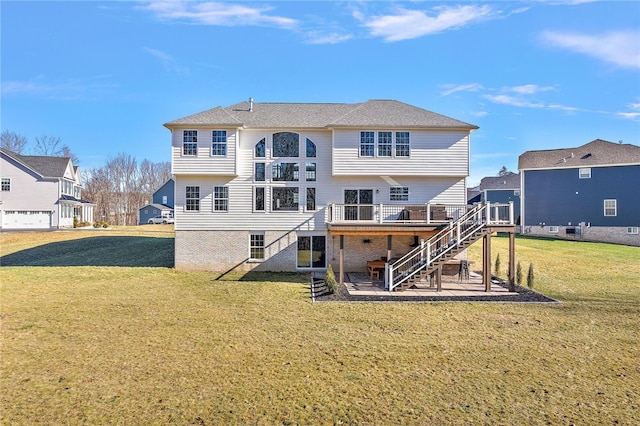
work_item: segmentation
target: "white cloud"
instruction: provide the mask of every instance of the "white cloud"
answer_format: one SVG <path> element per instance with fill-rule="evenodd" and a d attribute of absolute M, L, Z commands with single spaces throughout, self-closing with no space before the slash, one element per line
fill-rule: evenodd
<path fill-rule="evenodd" d="M 367 18 L 360 11 L 353 14 L 356 19 L 364 22 L 364 26 L 369 29 L 371 35 L 381 37 L 386 41 L 397 41 L 411 39 L 460 27 L 491 18 L 497 13 L 489 6 L 459 5 L 457 6 L 442 6 L 433 9 L 433 13 L 429 14 L 425 11 L 400 8 L 394 14 L 375 16 Z"/>
<path fill-rule="evenodd" d="M 148 53 L 160 60 L 165 70 L 173 73 L 180 74 L 190 74 L 190 68 L 186 67 L 180 65 L 175 61 L 173 57 L 165 52 L 152 48 L 144 47 L 143 49 Z"/>
<path fill-rule="evenodd" d="M 102 82 L 109 77 L 101 75 L 82 79 L 68 79 L 67 81 L 56 83 L 47 82 L 45 76 L 41 76 L 29 81 L 3 81 L 1 87 L 1 93 L 5 95 L 24 95 L 40 97 L 49 99 L 68 100 L 74 100 L 83 99 L 104 91 L 113 89 L 116 85 L 112 83 L 106 83 Z"/>
<path fill-rule="evenodd" d="M 513 106 L 519 107 L 532 108 L 543 108 L 544 104 L 538 102 L 534 102 L 527 99 L 523 97 L 518 96 L 514 96 L 506 94 L 499 94 L 495 95 L 487 94 L 482 97 L 494 103 Z"/>
<path fill-rule="evenodd" d="M 440 86 L 445 90 L 440 94 L 443 96 L 447 96 L 457 92 L 476 92 L 483 89 L 482 85 L 478 83 L 471 83 L 467 84 L 444 84 Z"/>
<path fill-rule="evenodd" d="M 550 86 L 540 86 L 533 84 L 528 84 L 526 85 L 516 86 L 508 88 L 507 90 L 523 95 L 529 95 L 538 93 L 542 92 L 556 90 Z"/>
<path fill-rule="evenodd" d="M 152 12 L 160 19 L 173 20 L 182 20 L 202 25 L 225 26 L 244 26 L 253 25 L 274 26 L 284 28 L 291 28 L 297 26 L 297 21 L 290 18 L 268 14 L 272 7 L 250 7 L 246 5 L 221 2 L 209 2 L 169 1 L 151 1 L 143 8 Z"/>
<path fill-rule="evenodd" d="M 615 115 L 619 117 L 624 119 L 628 119 L 636 121 L 640 121 L 640 103 L 629 103 L 631 104 L 627 104 L 627 106 L 630 111 L 622 112 L 617 112 Z"/>
<path fill-rule="evenodd" d="M 352 38 L 353 36 L 349 34 L 342 34 L 336 33 L 322 34 L 315 31 L 311 31 L 306 34 L 307 38 L 307 43 L 312 44 L 337 44 L 348 40 Z"/>
<path fill-rule="evenodd" d="M 625 68 L 629 68 L 640 69 L 640 31 L 628 31 L 614 31 L 602 34 L 585 34 L 549 31 L 544 32 L 541 36 L 544 41 L 561 48 L 563 48 L 598 59 L 599 60 Z"/>

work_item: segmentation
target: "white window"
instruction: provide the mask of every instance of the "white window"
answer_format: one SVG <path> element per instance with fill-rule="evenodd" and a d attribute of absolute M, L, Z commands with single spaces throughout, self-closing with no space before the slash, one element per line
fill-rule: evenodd
<path fill-rule="evenodd" d="M 316 181 L 316 163 L 306 163 L 306 171 L 305 175 L 306 181 Z"/>
<path fill-rule="evenodd" d="M 272 147 L 274 157 L 299 157 L 299 136 L 297 133 L 287 132 L 279 132 L 272 135 L 273 143 L 273 149 Z"/>
<path fill-rule="evenodd" d="M 212 130 L 212 155 L 217 156 L 226 156 L 227 148 L 227 135 L 225 130 Z"/>
<path fill-rule="evenodd" d="M 255 149 L 254 154 L 255 158 L 265 158 L 266 156 L 266 145 L 265 138 L 263 138 L 255 145 Z"/>
<path fill-rule="evenodd" d="M 228 187 L 224 186 L 214 186 L 214 211 L 228 211 L 229 205 L 229 196 Z"/>
<path fill-rule="evenodd" d="M 265 188 L 263 187 L 255 187 L 254 190 L 254 211 L 265 211 Z"/>
<path fill-rule="evenodd" d="M 395 187 L 390 187 L 390 201 L 408 201 L 409 199 L 409 188 L 407 187 L 402 187 L 399 186 Z"/>
<path fill-rule="evenodd" d="M 559 233 L 559 227 L 557 226 L 549 226 L 549 232 L 552 233 Z"/>
<path fill-rule="evenodd" d="M 392 153 L 392 132 L 388 131 L 379 131 L 378 134 L 378 157 L 391 157 Z"/>
<path fill-rule="evenodd" d="M 187 211 L 200 211 L 200 195 L 199 186 L 186 186 L 185 193 L 186 191 L 186 198 L 185 207 Z"/>
<path fill-rule="evenodd" d="M 165 204 L 166 205 L 168 201 L 168 199 L 166 195 L 162 196 L 162 204 Z"/>
<path fill-rule="evenodd" d="M 361 131 L 360 134 L 360 157 L 373 157 L 375 152 L 374 148 L 375 142 L 374 140 L 375 136 L 375 132 L 367 131 Z"/>
<path fill-rule="evenodd" d="M 197 130 L 183 130 L 183 155 L 193 155 L 193 156 L 197 155 Z"/>
<path fill-rule="evenodd" d="M 617 201 L 614 199 L 605 199 L 604 202 L 604 216 L 617 216 Z"/>
<path fill-rule="evenodd" d="M 639 227 L 628 227 L 627 232 L 628 234 L 637 235 L 639 234 Z"/>
<path fill-rule="evenodd" d="M 396 138 L 396 143 L 395 147 L 396 147 L 395 153 L 396 157 L 409 157 L 410 153 L 410 135 L 408 131 L 395 132 Z"/>
<path fill-rule="evenodd" d="M 299 163 L 273 163 L 271 167 L 272 167 L 272 181 L 299 181 Z"/>
<path fill-rule="evenodd" d="M 250 260 L 259 261 L 264 260 L 265 256 L 265 240 L 264 233 L 251 233 L 250 236 L 250 254 L 249 256 Z"/>
<path fill-rule="evenodd" d="M 258 182 L 262 182 L 265 181 L 266 175 L 266 164 L 263 162 L 256 162 L 254 165 L 254 180 Z"/>
<path fill-rule="evenodd" d="M 272 211 L 298 211 L 299 207 L 299 187 L 276 187 L 272 189 Z"/>
<path fill-rule="evenodd" d="M 579 171 L 579 179 L 587 179 L 591 178 L 591 168 L 580 168 Z"/>
<path fill-rule="evenodd" d="M 316 209 L 316 188 L 307 188 L 306 191 L 306 210 L 309 211 L 315 211 Z"/>
<path fill-rule="evenodd" d="M 316 146 L 314 142 L 307 138 L 306 141 L 306 157 L 309 158 L 315 158 L 316 156 Z"/>
<path fill-rule="evenodd" d="M 0 186 L 0 190 L 3 191 L 10 191 L 11 189 L 11 179 L 9 178 L 1 178 Z"/>

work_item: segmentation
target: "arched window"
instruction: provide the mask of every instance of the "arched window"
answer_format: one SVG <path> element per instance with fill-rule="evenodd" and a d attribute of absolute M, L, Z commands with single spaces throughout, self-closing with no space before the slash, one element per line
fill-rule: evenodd
<path fill-rule="evenodd" d="M 316 146 L 314 142 L 307 138 L 306 141 L 306 157 L 309 158 L 316 157 Z"/>
<path fill-rule="evenodd" d="M 299 157 L 299 137 L 298 133 L 286 132 L 273 133 L 273 157 Z"/>
<path fill-rule="evenodd" d="M 262 138 L 255 146 L 255 157 L 258 158 L 265 158 L 266 150 L 265 138 Z"/>

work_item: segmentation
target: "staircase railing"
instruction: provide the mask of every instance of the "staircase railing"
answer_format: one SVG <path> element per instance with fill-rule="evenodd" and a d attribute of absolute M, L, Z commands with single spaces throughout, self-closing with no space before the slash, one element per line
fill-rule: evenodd
<path fill-rule="evenodd" d="M 506 215 L 500 213 L 504 205 L 488 204 L 476 204 L 463 215 L 450 223 L 427 241 L 422 241 L 420 245 L 395 262 L 388 264 L 386 271 L 386 288 L 391 291 L 426 270 L 453 250 L 460 247 L 463 242 L 471 238 L 477 232 L 491 223 L 513 223 L 512 204 L 507 205 L 508 211 Z"/>

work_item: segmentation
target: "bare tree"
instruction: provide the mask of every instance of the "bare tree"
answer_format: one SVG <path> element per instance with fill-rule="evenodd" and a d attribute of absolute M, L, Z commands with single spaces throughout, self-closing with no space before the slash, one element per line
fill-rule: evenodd
<path fill-rule="evenodd" d="M 22 135 L 18 135 L 17 133 L 6 130 L 0 134 L 1 143 L 0 146 L 18 154 L 22 154 L 28 142 L 27 138 Z"/>
<path fill-rule="evenodd" d="M 503 177 L 501 176 L 505 176 L 509 175 L 514 173 L 508 169 L 507 168 L 506 166 L 502 166 L 498 173 L 498 176 Z"/>
<path fill-rule="evenodd" d="M 71 159 L 74 165 L 79 165 L 79 159 L 66 144 L 61 144 L 61 139 L 58 137 L 44 135 L 40 137 L 35 137 L 36 146 L 34 150 L 33 150 L 36 155 L 60 157 L 67 157 Z"/>

